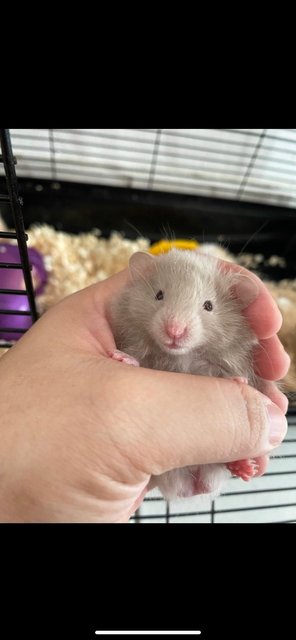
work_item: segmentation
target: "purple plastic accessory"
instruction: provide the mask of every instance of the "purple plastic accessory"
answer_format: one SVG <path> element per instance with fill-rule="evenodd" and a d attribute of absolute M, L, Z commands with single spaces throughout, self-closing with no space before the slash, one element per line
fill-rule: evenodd
<path fill-rule="evenodd" d="M 30 315 L 15 315 L 9 314 L 9 311 L 30 311 L 29 301 L 26 295 L 0 293 L 0 311 L 7 310 L 7 314 L 0 313 L 0 328 L 18 329 L 22 332 L 0 331 L 0 340 L 15 341 L 19 339 L 23 334 L 32 324 L 32 319 Z M 47 275 L 42 255 L 36 250 L 32 248 L 28 248 L 29 261 L 34 269 L 39 283 L 35 291 L 35 295 L 39 295 L 43 292 L 47 279 Z M 0 289 L 24 289 L 23 273 L 22 269 L 4 268 L 0 268 Z M 0 242 L 0 262 L 20 263 L 21 261 L 18 246 Z"/>

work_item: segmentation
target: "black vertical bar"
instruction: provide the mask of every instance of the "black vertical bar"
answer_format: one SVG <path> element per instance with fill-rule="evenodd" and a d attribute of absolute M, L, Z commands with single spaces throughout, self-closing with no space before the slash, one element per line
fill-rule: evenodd
<path fill-rule="evenodd" d="M 166 523 L 170 523 L 170 508 L 169 503 L 167 500 L 166 507 Z"/>
<path fill-rule="evenodd" d="M 251 158 L 249 164 L 243 177 L 239 188 L 237 193 L 237 197 L 238 199 L 243 195 L 246 185 L 258 155 L 259 151 L 267 132 L 267 129 L 264 129 L 261 133 L 258 140 Z"/>
<path fill-rule="evenodd" d="M 18 186 L 14 163 L 9 130 L 7 129 L 0 129 L 0 134 L 3 162 L 5 170 L 8 193 L 13 214 L 15 228 L 17 233 L 17 237 L 18 247 L 23 268 L 23 275 L 33 321 L 37 321 L 38 317 L 36 307 L 33 286 L 31 275 L 26 239 L 22 210 L 22 200 L 19 196 L 18 191 Z"/>
<path fill-rule="evenodd" d="M 214 523 L 215 521 L 215 503 L 214 499 L 211 503 L 211 523 Z"/>
<path fill-rule="evenodd" d="M 51 168 L 52 174 L 52 178 L 53 180 L 57 180 L 57 175 L 56 164 L 55 153 L 54 136 L 53 129 L 49 129 L 49 137 L 50 157 Z"/>
<path fill-rule="evenodd" d="M 135 522 L 136 524 L 141 523 L 141 511 L 140 506 L 136 511 L 134 515 L 135 516 L 136 516 Z"/>
<path fill-rule="evenodd" d="M 156 166 L 159 147 L 161 134 L 162 130 L 158 128 L 156 135 L 153 149 L 151 163 L 149 176 L 148 181 L 148 188 L 152 189 L 153 185 Z"/>

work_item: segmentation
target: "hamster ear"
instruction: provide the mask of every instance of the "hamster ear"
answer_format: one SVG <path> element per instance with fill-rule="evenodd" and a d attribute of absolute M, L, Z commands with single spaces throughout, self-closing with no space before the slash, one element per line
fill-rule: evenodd
<path fill-rule="evenodd" d="M 135 252 L 131 257 L 129 261 L 129 269 L 133 280 L 151 275 L 155 268 L 155 259 L 151 254 L 143 252 Z"/>

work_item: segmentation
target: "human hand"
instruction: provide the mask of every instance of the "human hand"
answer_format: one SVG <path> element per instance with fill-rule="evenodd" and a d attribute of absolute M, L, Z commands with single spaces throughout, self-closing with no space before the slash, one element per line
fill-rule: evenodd
<path fill-rule="evenodd" d="M 266 379 L 265 396 L 247 385 L 220 379 L 170 373 L 133 367 L 110 359 L 108 354 L 115 346 L 108 318 L 110 302 L 128 282 L 129 274 L 126 270 L 108 279 L 70 296 L 47 312 L 0 361 L 1 403 L 2 408 L 0 458 L 1 477 L 0 492 L 0 522 L 126 522 L 140 504 L 147 490 L 151 475 L 156 476 L 170 469 L 190 465 L 235 461 L 243 458 L 258 457 L 263 461 L 268 453 L 282 441 L 286 431 L 286 421 L 283 414 L 287 408 L 287 401 L 272 382 L 285 376 L 290 361 L 276 336 L 281 324 L 281 315 L 263 283 L 252 274 L 245 272 L 256 283 L 257 297 L 244 312 L 260 340 L 256 361 L 258 373 Z M 271 437 L 266 408 L 272 411 L 275 418 L 276 436 Z M 219 440 L 213 426 L 218 419 L 220 425 Z M 226 268 L 236 268 L 228 262 Z"/>

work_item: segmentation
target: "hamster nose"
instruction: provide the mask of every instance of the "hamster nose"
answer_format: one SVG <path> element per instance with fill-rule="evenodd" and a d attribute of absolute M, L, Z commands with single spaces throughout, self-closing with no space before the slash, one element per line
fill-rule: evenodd
<path fill-rule="evenodd" d="M 165 328 L 166 333 L 171 339 L 177 338 L 177 339 L 181 338 L 185 336 L 187 332 L 187 327 L 185 324 L 175 321 L 170 321 L 166 323 Z"/>

